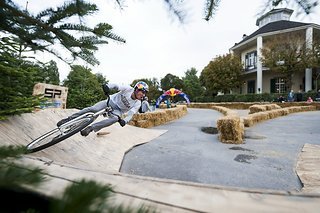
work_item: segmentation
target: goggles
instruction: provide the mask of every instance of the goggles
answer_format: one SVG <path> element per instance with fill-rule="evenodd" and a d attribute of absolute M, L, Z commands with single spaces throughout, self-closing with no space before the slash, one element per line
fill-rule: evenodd
<path fill-rule="evenodd" d="M 137 89 L 137 91 L 141 91 L 144 95 L 145 94 L 148 92 L 144 89 Z"/>

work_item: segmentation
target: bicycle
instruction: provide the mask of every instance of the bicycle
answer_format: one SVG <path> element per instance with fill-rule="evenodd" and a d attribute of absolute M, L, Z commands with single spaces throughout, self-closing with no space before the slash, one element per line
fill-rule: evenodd
<path fill-rule="evenodd" d="M 105 85 L 103 85 L 103 91 L 107 98 L 107 105 L 108 107 L 95 113 L 91 112 L 86 113 L 75 118 L 50 131 L 42 135 L 27 145 L 26 148 L 29 153 L 33 153 L 47 148 L 52 146 L 66 139 L 79 132 L 90 124 L 94 122 L 98 117 L 102 115 L 102 116 L 107 117 L 111 115 L 117 116 L 119 121 L 121 118 L 120 116 L 114 113 L 112 108 L 109 104 L 110 99 L 109 92 L 109 88 Z"/>

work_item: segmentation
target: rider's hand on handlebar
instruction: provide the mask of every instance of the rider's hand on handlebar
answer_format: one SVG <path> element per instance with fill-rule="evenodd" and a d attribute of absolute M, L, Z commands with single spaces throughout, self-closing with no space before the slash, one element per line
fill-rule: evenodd
<path fill-rule="evenodd" d="M 124 127 L 126 124 L 125 120 L 121 119 L 118 120 L 120 121 L 118 121 L 121 126 Z"/>
<path fill-rule="evenodd" d="M 105 95 L 109 95 L 110 91 L 110 90 L 107 84 L 103 84 L 102 87 Z"/>

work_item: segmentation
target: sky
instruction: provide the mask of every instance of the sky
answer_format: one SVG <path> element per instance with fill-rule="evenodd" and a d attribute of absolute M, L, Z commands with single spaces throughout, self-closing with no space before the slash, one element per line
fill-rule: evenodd
<path fill-rule="evenodd" d="M 130 84 L 134 79 L 149 78 L 155 78 L 159 81 L 169 73 L 182 78 L 187 70 L 194 68 L 198 71 L 198 77 L 206 65 L 217 56 L 227 54 L 234 44 L 242 40 L 243 33 L 249 35 L 258 29 L 256 21 L 267 0 L 222 0 L 214 17 L 208 22 L 204 20 L 204 0 L 187 0 L 183 1 L 182 9 L 187 13 L 183 24 L 168 10 L 164 0 L 126 0 L 124 9 L 120 10 L 113 0 L 94 0 L 99 9 L 99 13 L 86 19 L 89 24 L 104 22 L 113 25 L 113 33 L 127 40 L 125 44 L 109 40 L 109 44 L 101 45 L 95 55 L 100 62 L 98 66 L 91 66 L 82 62 L 77 62 L 77 64 L 85 65 L 92 69 L 93 73 L 101 73 L 111 82 L 121 84 Z M 49 6 L 55 6 L 64 0 L 47 1 L 39 0 L 28 0 L 28 9 L 31 13 L 40 11 Z M 65 79 L 70 71 L 70 67 L 56 58 L 40 52 L 38 56 L 39 60 L 46 61 L 53 59 L 58 63 L 60 78 L 61 82 Z M 296 10 L 291 17 L 291 21 L 303 22 L 320 24 L 320 12 L 309 15 L 297 15 Z M 25 5 L 27 0 L 16 0 L 21 5 Z M 287 8 L 297 10 L 293 5 L 288 5 Z M 315 10 L 320 11 L 319 5 Z"/>

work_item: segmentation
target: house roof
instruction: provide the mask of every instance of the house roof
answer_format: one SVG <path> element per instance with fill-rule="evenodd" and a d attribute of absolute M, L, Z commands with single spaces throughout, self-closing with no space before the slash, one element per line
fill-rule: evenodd
<path fill-rule="evenodd" d="M 244 42 L 260 34 L 282 30 L 299 27 L 309 25 L 312 23 L 293 22 L 293 21 L 282 20 L 280 21 L 272 22 L 260 28 L 256 31 L 250 35 L 245 37 L 243 40 L 238 43 L 235 44 L 232 48 L 239 45 Z"/>

